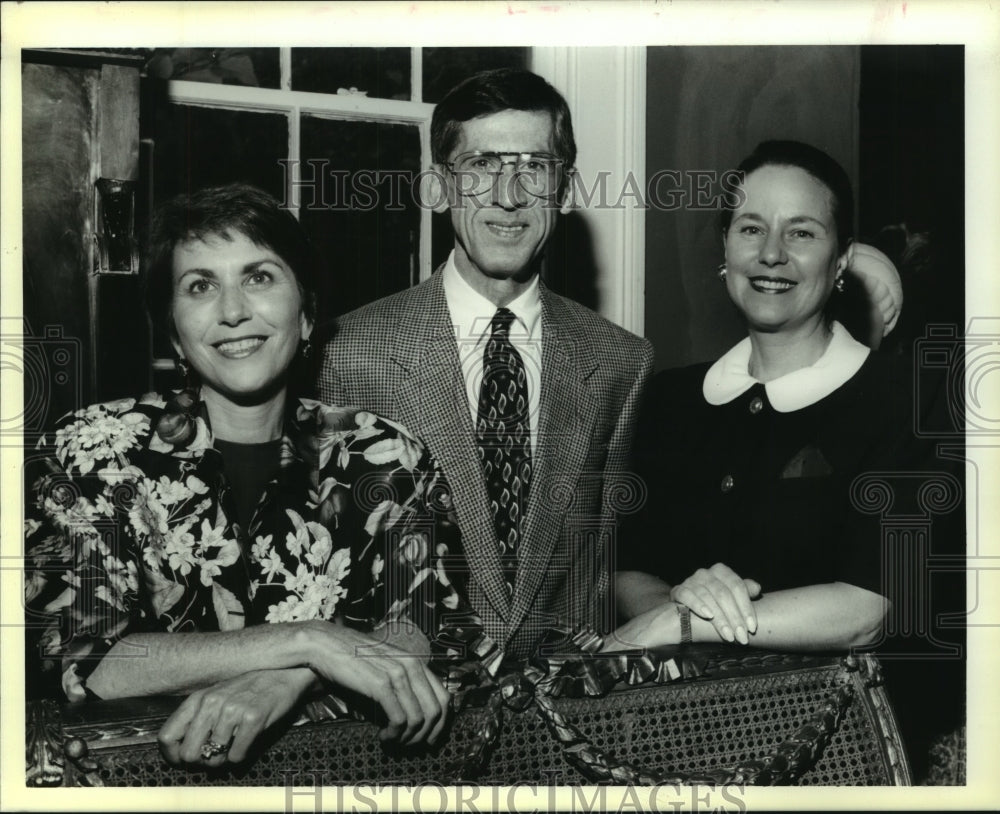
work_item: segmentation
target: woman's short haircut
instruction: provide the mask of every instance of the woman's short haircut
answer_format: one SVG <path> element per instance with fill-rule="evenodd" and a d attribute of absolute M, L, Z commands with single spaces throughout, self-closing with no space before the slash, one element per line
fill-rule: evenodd
<path fill-rule="evenodd" d="M 186 241 L 224 235 L 228 232 L 243 234 L 257 245 L 270 249 L 286 262 L 294 274 L 302 299 L 304 313 L 314 323 L 316 318 L 315 262 L 310 242 L 296 218 L 273 197 L 260 189 L 246 184 L 231 184 L 201 190 L 172 198 L 158 207 L 151 218 L 143 276 L 146 306 L 154 323 L 174 334 L 171 310 L 173 295 L 172 263 L 175 248 Z"/>
<path fill-rule="evenodd" d="M 832 194 L 833 214 L 836 226 L 839 251 L 844 251 L 854 236 L 854 204 L 852 187 L 848 175 L 841 165 L 825 152 L 806 143 L 788 140 L 771 140 L 760 143 L 750 155 L 741 162 L 724 198 L 727 204 L 720 215 L 723 233 L 727 233 L 731 223 L 734 209 L 740 198 L 736 189 L 745 177 L 762 166 L 788 166 L 800 168 L 826 186 Z"/>
<path fill-rule="evenodd" d="M 447 162 L 460 136 L 461 123 L 506 110 L 539 111 L 548 113 L 553 121 L 554 147 L 557 157 L 563 160 L 567 168 L 573 166 L 577 154 L 569 108 L 561 94 L 540 76 L 525 70 L 506 68 L 477 73 L 455 86 L 434 109 L 431 125 L 431 146 L 433 162 L 441 163 Z"/>

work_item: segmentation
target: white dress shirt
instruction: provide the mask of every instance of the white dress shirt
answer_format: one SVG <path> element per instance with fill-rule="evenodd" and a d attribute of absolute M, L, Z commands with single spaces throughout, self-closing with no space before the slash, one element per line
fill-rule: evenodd
<path fill-rule="evenodd" d="M 445 264 L 442 274 L 442 282 L 451 321 L 454 328 L 460 362 L 473 426 L 477 424 L 480 391 L 483 374 L 483 360 L 486 344 L 491 335 L 490 326 L 497 309 L 495 305 L 476 291 L 462 278 L 455 265 L 453 251 Z M 537 446 L 542 360 L 542 332 L 541 307 L 538 278 L 535 274 L 526 290 L 506 306 L 516 317 L 510 328 L 510 341 L 523 359 L 527 379 L 530 434 L 533 454 Z"/>

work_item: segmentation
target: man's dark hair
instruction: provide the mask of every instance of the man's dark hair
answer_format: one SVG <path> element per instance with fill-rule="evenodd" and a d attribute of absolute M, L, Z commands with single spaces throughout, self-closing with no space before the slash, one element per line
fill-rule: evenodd
<path fill-rule="evenodd" d="M 739 182 L 732 183 L 733 188 L 753 171 L 764 166 L 788 166 L 800 168 L 830 189 L 833 199 L 832 212 L 837 229 L 838 251 L 843 252 L 853 237 L 854 204 L 852 187 L 848 175 L 841 165 L 825 152 L 808 144 L 789 140 L 771 140 L 760 143 L 754 150 L 737 168 Z M 728 206 L 721 212 L 721 222 L 723 233 L 727 233 L 731 223 L 734 209 Z M 733 204 L 743 199 L 738 194 L 726 194 L 725 199 Z"/>
<path fill-rule="evenodd" d="M 431 146 L 433 162 L 440 163 L 447 161 L 458 140 L 462 122 L 507 110 L 536 111 L 549 113 L 553 123 L 555 153 L 568 168 L 574 166 L 576 151 L 569 108 L 561 94 L 540 76 L 525 70 L 505 68 L 477 73 L 454 87 L 434 109 L 431 125 Z"/>
<path fill-rule="evenodd" d="M 294 274 L 302 299 L 304 313 L 314 323 L 316 316 L 315 268 L 312 248 L 304 231 L 295 217 L 274 198 L 256 187 L 244 184 L 232 184 L 204 189 L 170 199 L 154 210 L 148 235 L 143 277 L 146 306 L 155 323 L 174 335 L 173 323 L 170 316 L 173 297 L 172 263 L 174 250 L 180 243 L 212 236 L 224 236 L 227 232 L 240 233 L 258 245 L 272 250 L 286 262 Z"/>

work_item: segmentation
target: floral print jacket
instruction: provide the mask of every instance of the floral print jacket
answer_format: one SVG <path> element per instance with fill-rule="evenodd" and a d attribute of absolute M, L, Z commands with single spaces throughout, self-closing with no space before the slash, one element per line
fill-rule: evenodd
<path fill-rule="evenodd" d="M 460 540 L 444 479 L 425 447 L 401 426 L 362 410 L 329 407 L 312 400 L 289 401 L 281 446 L 279 470 L 266 487 L 247 529 L 241 529 L 204 409 L 191 410 L 192 430 L 184 442 L 166 442 L 173 419 L 166 397 L 152 395 L 89 406 L 65 417 L 56 428 L 52 447 L 43 438 L 28 468 L 29 503 L 26 520 L 26 605 L 45 670 L 60 670 L 63 691 L 71 701 L 86 697 L 85 679 L 114 644 L 128 633 L 231 630 L 251 624 L 320 618 L 369 629 L 387 617 L 409 615 L 418 600 L 431 607 L 456 608 L 460 602 L 440 563 L 460 551 Z M 420 625 L 433 636 L 433 624 Z"/>

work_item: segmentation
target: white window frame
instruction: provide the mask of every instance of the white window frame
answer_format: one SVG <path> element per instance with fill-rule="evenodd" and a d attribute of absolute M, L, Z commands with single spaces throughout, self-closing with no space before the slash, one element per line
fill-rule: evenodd
<path fill-rule="evenodd" d="M 263 88 L 174 80 L 168 82 L 168 100 L 173 104 L 220 109 L 282 114 L 286 117 L 288 128 L 287 158 L 292 171 L 286 177 L 286 200 L 292 213 L 298 218 L 301 145 L 300 121 L 302 115 L 312 115 L 334 120 L 373 122 L 416 126 L 419 132 L 421 171 L 430 170 L 430 121 L 434 105 L 420 101 L 422 94 L 422 47 L 411 47 L 411 99 L 407 101 L 369 97 L 357 94 L 335 94 L 291 90 L 291 47 L 280 47 L 279 51 L 280 71 L 279 88 Z M 420 207 L 418 270 L 419 280 L 426 280 L 431 274 L 431 210 Z"/>

